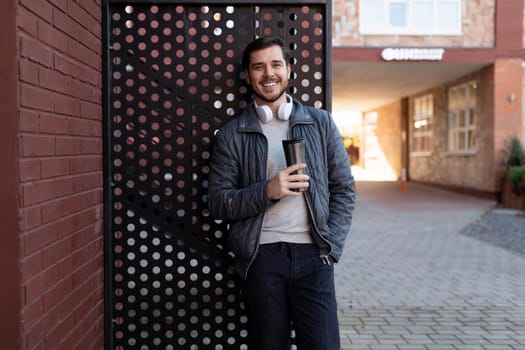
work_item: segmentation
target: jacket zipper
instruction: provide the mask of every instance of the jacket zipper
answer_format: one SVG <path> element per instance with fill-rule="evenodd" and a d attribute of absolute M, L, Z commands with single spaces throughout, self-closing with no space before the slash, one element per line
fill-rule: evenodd
<path fill-rule="evenodd" d="M 227 202 L 228 213 L 231 219 L 233 219 L 233 199 L 230 197 Z"/>
<path fill-rule="evenodd" d="M 310 201 L 307 195 L 305 194 L 304 194 L 306 202 L 311 219 L 314 230 L 314 234 L 319 238 L 326 243 L 329 248 L 328 252 L 323 252 L 321 249 L 320 256 L 321 261 L 322 260 L 323 264 L 330 265 L 331 265 L 330 261 L 329 256 L 333 249 L 329 241 L 320 234 L 317 224 L 314 217 L 313 212 Z"/>
<path fill-rule="evenodd" d="M 264 220 L 264 215 L 260 226 L 258 235 L 257 240 L 256 248 L 254 253 L 250 259 L 250 260 L 245 270 L 244 275 L 244 280 L 248 279 L 247 278 L 248 273 L 249 269 L 254 261 L 258 253 L 259 247 L 260 245 L 259 240 L 260 242 L 260 237 Z"/>
<path fill-rule="evenodd" d="M 265 213 L 262 213 L 263 217 L 260 224 L 259 231 L 257 236 L 257 240 L 255 252 L 252 255 L 248 264 L 244 272 L 244 280 L 246 280 L 249 269 L 250 268 L 258 253 L 259 248 L 260 244 L 260 238 L 262 230 L 262 227 L 264 223 Z M 263 133 L 262 135 L 267 143 L 266 146 L 266 155 L 264 158 L 264 169 L 267 169 L 268 141 L 265 135 Z M 266 174 L 264 175 L 265 179 L 268 180 Z"/>
<path fill-rule="evenodd" d="M 329 248 L 329 251 L 325 254 L 322 250 L 320 253 L 320 258 L 325 265 L 331 265 L 329 257 L 330 254 L 333 249 L 329 241 L 323 237 L 322 236 L 319 232 L 319 230 L 313 214 L 313 212 L 310 201 L 306 193 L 303 193 L 308 209 L 312 223 L 314 227 L 315 234 L 323 241 L 326 243 Z M 299 124 L 310 124 L 308 123 L 296 123 L 292 125 L 290 125 L 289 134 L 291 139 L 292 138 L 296 135 L 293 134 L 293 126 Z"/>

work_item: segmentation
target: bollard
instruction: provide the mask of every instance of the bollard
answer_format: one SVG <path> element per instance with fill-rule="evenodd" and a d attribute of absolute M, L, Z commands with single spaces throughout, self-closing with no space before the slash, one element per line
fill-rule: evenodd
<path fill-rule="evenodd" d="M 403 193 L 406 192 L 407 188 L 407 183 L 406 168 L 403 168 L 402 171 L 401 175 L 402 187 L 402 191 Z"/>

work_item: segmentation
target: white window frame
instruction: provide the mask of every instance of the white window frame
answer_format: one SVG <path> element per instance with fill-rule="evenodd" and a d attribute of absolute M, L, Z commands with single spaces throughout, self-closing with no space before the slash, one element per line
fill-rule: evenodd
<path fill-rule="evenodd" d="M 448 146 L 448 152 L 455 154 L 473 154 L 477 152 L 479 134 L 478 133 L 479 114 L 478 99 L 478 83 L 475 81 L 469 81 L 469 82 L 451 87 L 448 92 Z M 459 93 L 464 93 L 465 99 L 459 105 L 457 98 Z"/>
<path fill-rule="evenodd" d="M 359 14 L 360 12 L 359 27 L 360 33 L 364 35 L 462 35 L 462 11 L 461 0 L 359 0 Z M 433 24 L 432 28 L 420 29 L 412 27 L 415 18 L 414 9 L 416 4 L 431 3 L 432 11 Z M 438 21 L 438 6 L 447 4 L 455 5 L 457 9 L 457 18 L 454 19 L 455 24 L 454 28 L 448 28 L 440 27 Z M 406 8 L 405 20 L 406 20 L 405 26 L 394 26 L 389 23 L 390 13 L 390 6 L 394 4 L 405 4 Z M 383 18 L 378 23 L 372 26 L 368 27 L 365 18 L 367 16 L 366 9 L 367 5 L 375 5 L 378 9 L 381 8 L 382 13 L 376 13 L 370 14 L 371 18 L 378 16 Z"/>
<path fill-rule="evenodd" d="M 414 104 L 411 128 L 411 155 L 431 155 L 433 148 L 433 129 L 434 103 L 433 94 L 428 94 L 414 98 Z M 427 143 L 418 141 L 423 139 L 428 139 Z M 428 147 L 421 147 L 425 144 Z"/>

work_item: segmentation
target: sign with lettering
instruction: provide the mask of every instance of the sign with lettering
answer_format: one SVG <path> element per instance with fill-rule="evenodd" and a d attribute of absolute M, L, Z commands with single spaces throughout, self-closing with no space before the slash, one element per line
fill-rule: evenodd
<path fill-rule="evenodd" d="M 445 50 L 442 48 L 384 48 L 381 53 L 381 58 L 386 61 L 438 61 L 442 60 Z"/>

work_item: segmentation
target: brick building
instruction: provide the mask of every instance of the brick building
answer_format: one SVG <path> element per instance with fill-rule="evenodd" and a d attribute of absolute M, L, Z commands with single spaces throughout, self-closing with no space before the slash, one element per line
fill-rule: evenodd
<path fill-rule="evenodd" d="M 514 134 L 524 140 L 523 86 L 524 30 L 524 1 L 502 0 L 454 1 L 403 1 L 399 2 L 359 0 L 341 1 L 336 0 L 333 7 L 334 108 L 356 109 L 363 113 L 363 137 L 361 153 L 361 165 L 365 167 L 373 165 L 375 155 L 371 155 L 367 147 L 381 150 L 398 179 L 405 168 L 410 180 L 423 182 L 454 189 L 493 196 L 501 190 L 501 163 L 505 144 Z M 378 138 L 378 145 L 374 146 L 369 140 Z"/>
<path fill-rule="evenodd" d="M 4 0 L 0 4 L 0 41 L 3 45 L 0 60 L 0 80 L 2 84 L 0 99 L 2 181 L 0 185 L 0 217 L 2 221 L 0 232 L 0 273 L 2 280 L 0 291 L 0 347 L 7 350 L 28 349 L 72 349 L 80 347 L 100 350 L 103 346 L 103 277 L 102 112 L 101 0 L 75 1 L 64 0 L 44 1 Z"/>

